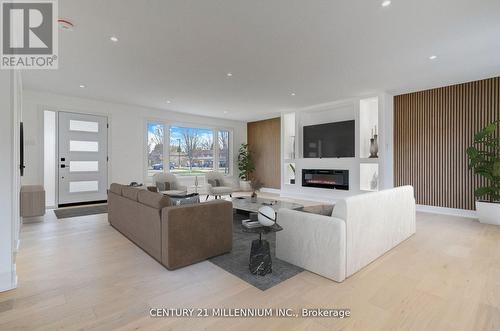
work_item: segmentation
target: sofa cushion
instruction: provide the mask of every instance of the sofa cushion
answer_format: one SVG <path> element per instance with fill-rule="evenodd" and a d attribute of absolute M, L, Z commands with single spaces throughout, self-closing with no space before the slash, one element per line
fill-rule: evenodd
<path fill-rule="evenodd" d="M 156 193 L 145 190 L 141 190 L 138 194 L 138 201 L 143 204 L 144 204 L 153 208 L 160 209 L 171 205 L 171 202 L 169 197 L 159 193 Z"/>
<path fill-rule="evenodd" d="M 219 186 L 219 187 L 212 188 L 212 193 L 215 194 L 231 194 L 233 191 L 234 190 L 230 187 L 223 186 Z"/>
<path fill-rule="evenodd" d="M 132 200 L 137 201 L 138 197 L 138 192 L 143 190 L 140 189 L 135 187 L 123 186 L 122 189 L 122 195 L 127 198 Z"/>
<path fill-rule="evenodd" d="M 175 196 L 182 196 L 186 194 L 186 191 L 184 190 L 171 190 L 167 191 L 164 191 L 161 193 L 170 197 Z"/>
<path fill-rule="evenodd" d="M 321 215 L 326 216 L 331 216 L 333 212 L 334 205 L 320 204 L 322 205 L 318 205 L 303 207 L 299 210 L 303 212 Z"/>
<path fill-rule="evenodd" d="M 172 190 L 171 189 L 171 183 L 167 182 L 156 182 L 156 188 L 157 188 L 159 192 L 166 191 Z"/>
<path fill-rule="evenodd" d="M 123 185 L 116 183 L 111 183 L 109 191 L 110 191 L 118 195 L 122 195 L 122 189 Z"/>

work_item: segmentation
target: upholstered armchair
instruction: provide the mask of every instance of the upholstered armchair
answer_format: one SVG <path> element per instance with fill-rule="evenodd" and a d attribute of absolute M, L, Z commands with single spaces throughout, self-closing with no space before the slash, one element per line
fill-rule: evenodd
<path fill-rule="evenodd" d="M 220 196 L 228 195 L 232 198 L 232 193 L 236 191 L 237 187 L 236 183 L 232 177 L 224 176 L 224 174 L 217 172 L 214 171 L 210 172 L 206 172 L 205 176 L 207 183 L 207 193 L 206 200 L 208 200 L 209 196 L 212 195 L 217 199 L 222 197 Z"/>
<path fill-rule="evenodd" d="M 179 183 L 177 178 L 174 174 L 168 173 L 158 173 L 153 176 L 153 180 L 154 186 L 158 192 L 168 195 L 182 195 L 187 193 L 187 187 Z"/>

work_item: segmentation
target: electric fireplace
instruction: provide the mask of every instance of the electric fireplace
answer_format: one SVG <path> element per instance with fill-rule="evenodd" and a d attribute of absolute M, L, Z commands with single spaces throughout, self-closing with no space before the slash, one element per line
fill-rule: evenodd
<path fill-rule="evenodd" d="M 330 189 L 349 190 L 349 170 L 336 170 L 314 169 L 302 169 L 302 187 L 314 187 L 319 188 Z"/>

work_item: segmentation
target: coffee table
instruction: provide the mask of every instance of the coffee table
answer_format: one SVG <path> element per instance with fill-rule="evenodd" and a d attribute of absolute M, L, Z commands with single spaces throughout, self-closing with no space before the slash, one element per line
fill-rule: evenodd
<path fill-rule="evenodd" d="M 299 209 L 304 207 L 302 205 L 295 203 L 283 201 L 267 199 L 261 198 L 239 197 L 232 198 L 233 205 L 233 209 L 241 211 L 245 211 L 251 213 L 258 213 L 259 208 L 265 206 L 269 206 L 277 212 L 280 208 L 291 209 Z"/>

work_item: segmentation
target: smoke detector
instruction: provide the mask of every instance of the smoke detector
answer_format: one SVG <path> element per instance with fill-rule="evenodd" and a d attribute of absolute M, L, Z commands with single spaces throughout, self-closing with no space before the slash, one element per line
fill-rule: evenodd
<path fill-rule="evenodd" d="M 66 19 L 58 19 L 58 25 L 60 30 L 67 31 L 72 31 L 74 28 L 74 24 L 70 21 Z"/>

